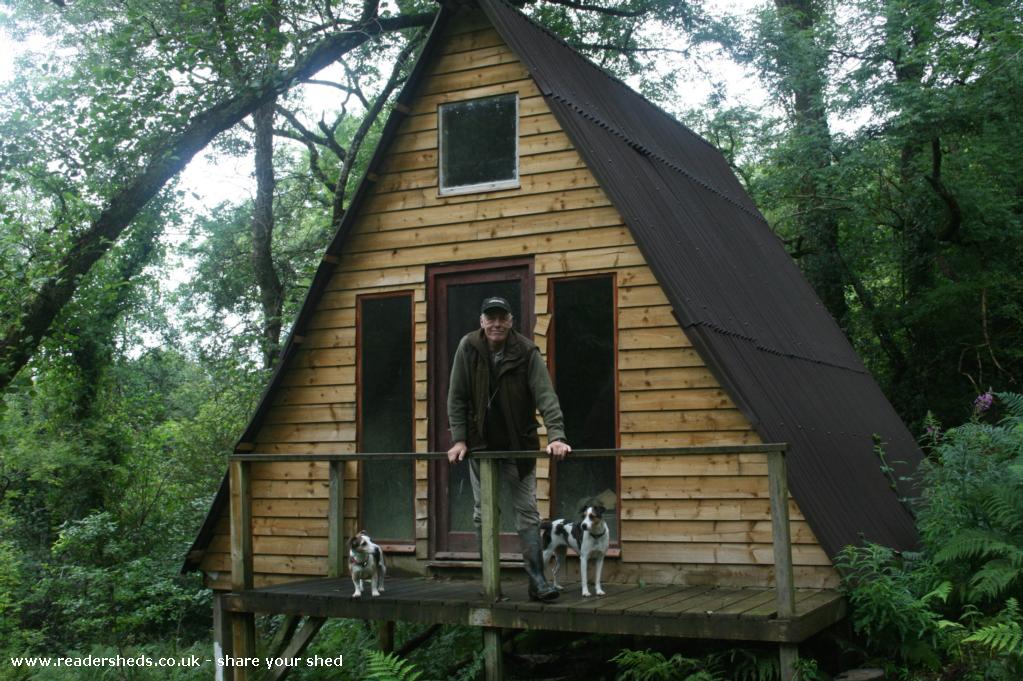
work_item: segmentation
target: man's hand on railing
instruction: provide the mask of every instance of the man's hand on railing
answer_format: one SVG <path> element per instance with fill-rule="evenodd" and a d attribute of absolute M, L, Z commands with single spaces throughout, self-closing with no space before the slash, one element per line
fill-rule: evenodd
<path fill-rule="evenodd" d="M 449 463 L 457 463 L 462 461 L 468 452 L 468 447 L 464 441 L 458 441 L 448 450 L 447 454 Z"/>
<path fill-rule="evenodd" d="M 547 453 L 555 460 L 560 460 L 564 459 L 566 455 L 572 451 L 571 446 L 566 442 L 562 440 L 557 440 L 548 444 L 546 448 Z"/>

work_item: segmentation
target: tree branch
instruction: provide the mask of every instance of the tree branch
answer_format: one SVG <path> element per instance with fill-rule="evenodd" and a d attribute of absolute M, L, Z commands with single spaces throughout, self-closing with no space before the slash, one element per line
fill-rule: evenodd
<path fill-rule="evenodd" d="M 577 49 L 596 50 L 607 52 L 616 52 L 622 54 L 655 53 L 667 53 L 678 54 L 686 56 L 690 54 L 690 50 L 685 50 L 672 48 L 652 47 L 630 47 L 616 44 L 604 43 L 586 43 L 576 42 L 571 44 L 572 47 Z"/>
<path fill-rule="evenodd" d="M 960 229 L 962 222 L 962 211 L 955 197 L 943 182 L 941 173 L 942 157 L 940 138 L 936 137 L 931 139 L 932 162 L 932 174 L 924 177 L 945 204 L 947 209 L 948 215 L 946 223 L 936 237 L 941 241 L 958 243 L 961 239 Z"/>
<path fill-rule="evenodd" d="M 340 226 L 344 213 L 343 206 L 346 186 L 363 141 L 392 93 L 402 80 L 402 72 L 408 59 L 426 33 L 422 32 L 409 41 L 396 60 L 388 81 L 370 108 L 352 139 L 348 151 L 348 155 L 343 164 L 334 192 L 332 215 L 332 225 L 335 230 Z"/>
<path fill-rule="evenodd" d="M 650 7 L 634 10 L 623 10 L 615 8 L 576 2 L 572 0 L 549 0 L 552 4 L 556 4 L 579 10 L 623 18 L 633 18 L 643 16 L 651 11 Z"/>
<path fill-rule="evenodd" d="M 393 17 L 373 18 L 360 24 L 353 29 L 328 36 L 300 56 L 291 68 L 270 72 L 266 78 L 226 99 L 193 115 L 185 127 L 154 152 L 140 174 L 111 196 L 106 206 L 56 262 L 56 275 L 45 281 L 35 290 L 26 292 L 15 321 L 2 331 L 0 338 L 0 392 L 7 387 L 50 331 L 52 323 L 77 290 L 83 277 L 112 246 L 146 204 L 202 150 L 217 136 L 278 95 L 309 78 L 347 53 L 379 35 L 408 28 L 429 26 L 434 16 L 431 12 Z"/>

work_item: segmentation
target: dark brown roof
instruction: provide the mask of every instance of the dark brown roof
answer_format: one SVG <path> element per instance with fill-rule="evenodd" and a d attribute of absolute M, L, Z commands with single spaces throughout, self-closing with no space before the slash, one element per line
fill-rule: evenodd
<path fill-rule="evenodd" d="M 897 478 L 910 475 L 922 456 L 916 443 L 730 169 L 720 151 L 502 0 L 477 0 L 500 34 L 527 67 L 553 112 L 628 225 L 690 340 L 765 442 L 789 442 L 789 489 L 828 554 L 832 556 L 846 544 L 870 540 L 901 549 L 913 548 L 918 540 L 912 518 L 893 493 L 874 452 L 874 435 L 884 441 Z M 294 336 L 304 327 L 334 267 L 325 263 L 319 268 L 274 375 L 241 442 L 253 439 L 295 345 Z M 397 101 L 409 105 L 451 12 L 442 7 L 424 51 Z M 223 485 L 182 569 L 194 569 L 227 499 Z M 370 185 L 363 181 L 327 254 L 339 254 Z M 375 169 L 404 116 L 398 109 L 390 117 L 369 168 Z M 912 494 L 900 480 L 900 495 Z"/>
<path fill-rule="evenodd" d="M 827 553 L 832 556 L 845 545 L 866 539 L 905 550 L 916 545 L 917 536 L 912 517 L 892 491 L 874 451 L 874 434 L 887 444 L 889 461 L 897 461 L 895 477 L 909 476 L 922 458 L 917 444 L 717 149 L 628 87 L 596 67 L 556 37 L 501 0 L 480 0 L 480 5 L 529 70 L 554 113 L 627 223 L 673 307 L 681 325 L 723 386 L 735 400 L 765 442 L 788 442 L 790 490 Z M 912 491 L 902 482 L 904 496 Z"/>

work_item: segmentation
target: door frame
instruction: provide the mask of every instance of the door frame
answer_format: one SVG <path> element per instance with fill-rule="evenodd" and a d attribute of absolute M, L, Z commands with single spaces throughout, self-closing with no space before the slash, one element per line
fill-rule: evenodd
<path fill-rule="evenodd" d="M 517 280 L 521 282 L 521 312 L 517 330 L 531 340 L 535 323 L 535 275 L 534 258 L 530 256 L 473 261 L 426 267 L 427 332 L 427 378 L 428 450 L 433 451 L 446 451 L 447 446 L 440 446 L 446 433 L 447 415 L 446 395 L 449 376 L 438 370 L 446 361 L 443 356 L 447 348 L 446 301 L 446 288 L 453 283 L 478 283 Z M 454 551 L 449 547 L 449 512 L 447 494 L 442 493 L 441 482 L 447 480 L 447 460 L 430 461 L 428 488 L 429 492 L 429 555 L 439 559 L 463 559 L 477 557 L 477 552 Z"/>

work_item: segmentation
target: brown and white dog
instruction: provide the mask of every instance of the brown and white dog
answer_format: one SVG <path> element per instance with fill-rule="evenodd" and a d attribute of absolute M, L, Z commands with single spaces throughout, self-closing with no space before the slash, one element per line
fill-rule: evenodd
<path fill-rule="evenodd" d="M 553 570 L 553 584 L 555 588 L 562 589 L 557 582 L 557 575 L 560 565 L 565 559 L 569 547 L 575 550 L 580 558 L 580 573 L 582 584 L 582 594 L 585 598 L 591 595 L 588 586 L 588 563 L 592 558 L 595 562 L 595 574 L 594 585 L 596 595 L 605 595 L 601 585 L 601 577 L 604 558 L 609 544 L 608 528 L 603 519 L 604 507 L 599 505 L 586 506 L 581 509 L 582 517 L 579 521 L 569 522 L 564 519 L 542 522 L 541 526 L 544 567 L 548 564 L 551 557 L 555 556 L 555 564 Z"/>
<path fill-rule="evenodd" d="M 379 596 L 384 590 L 384 578 L 386 574 L 386 568 L 382 549 L 372 541 L 365 531 L 361 531 L 350 540 L 350 554 L 349 565 L 351 576 L 355 589 L 353 597 L 362 597 L 363 580 L 371 580 L 371 590 L 372 596 Z"/>

